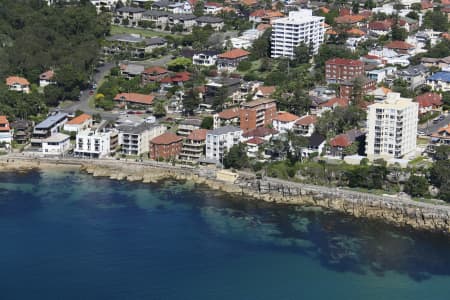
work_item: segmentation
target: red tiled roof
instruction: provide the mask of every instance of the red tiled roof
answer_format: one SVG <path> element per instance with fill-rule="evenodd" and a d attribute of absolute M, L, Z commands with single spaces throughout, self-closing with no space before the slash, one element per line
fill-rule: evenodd
<path fill-rule="evenodd" d="M 327 66 L 329 64 L 339 65 L 350 66 L 363 66 L 364 64 L 362 61 L 358 60 L 349 59 L 339 58 L 334 58 L 327 61 L 326 62 Z"/>
<path fill-rule="evenodd" d="M 448 134 L 450 134 L 450 124 L 447 125 L 447 126 L 440 128 L 433 134 L 431 135 L 435 137 L 437 136 L 439 136 L 442 135 L 445 131 Z"/>
<path fill-rule="evenodd" d="M 143 72 L 143 74 L 156 75 L 160 75 L 168 73 L 168 70 L 164 68 L 157 66 L 153 66 L 155 67 L 150 67 L 145 69 Z"/>
<path fill-rule="evenodd" d="M 414 46 L 410 44 L 403 41 L 393 41 L 385 45 L 386 48 L 391 49 L 395 49 L 406 50 L 413 49 L 414 47 Z"/>
<path fill-rule="evenodd" d="M 359 15 L 346 15 L 344 16 L 340 16 L 335 18 L 335 22 L 338 24 L 352 24 L 360 22 L 365 20 L 366 18 L 365 16 Z"/>
<path fill-rule="evenodd" d="M 365 36 L 366 34 L 365 32 L 361 30 L 356 28 L 352 28 L 352 29 L 347 30 L 347 34 L 351 36 Z"/>
<path fill-rule="evenodd" d="M 382 21 L 374 21 L 369 23 L 369 29 L 373 30 L 384 31 L 388 31 L 390 30 L 392 26 L 392 22 L 389 20 L 384 20 Z"/>
<path fill-rule="evenodd" d="M 45 72 L 41 74 L 40 73 L 39 79 L 44 80 L 49 80 L 53 79 L 54 75 L 54 71 L 53 70 L 49 70 Z"/>
<path fill-rule="evenodd" d="M 276 129 L 272 128 L 263 127 L 259 127 L 257 128 L 243 133 L 243 137 L 264 137 L 270 135 L 277 134 L 278 132 Z"/>
<path fill-rule="evenodd" d="M 115 96 L 114 100 L 117 101 L 123 101 L 141 104 L 150 105 L 151 105 L 154 99 L 154 95 L 148 95 L 136 93 L 120 93 Z"/>
<path fill-rule="evenodd" d="M 223 5 L 219 3 L 215 2 L 207 2 L 203 5 L 206 7 L 206 6 L 213 7 L 222 7 Z"/>
<path fill-rule="evenodd" d="M 244 142 L 247 144 L 251 144 L 258 145 L 262 144 L 266 142 L 265 140 L 259 137 L 254 137 Z"/>
<path fill-rule="evenodd" d="M 238 108 L 232 108 L 224 110 L 222 112 L 218 113 L 219 118 L 222 119 L 228 120 L 231 119 L 238 118 L 239 116 L 240 109 Z"/>
<path fill-rule="evenodd" d="M 15 76 L 11 76 L 6 78 L 6 85 L 9 86 L 13 85 L 17 83 L 21 85 L 28 85 L 30 84 L 28 80 L 22 77 Z"/>
<path fill-rule="evenodd" d="M 335 97 L 337 98 L 333 98 L 324 103 L 323 103 L 319 106 L 324 107 L 332 107 L 336 106 L 341 107 L 347 107 L 349 104 L 349 100 L 345 98 L 339 98 Z"/>
<path fill-rule="evenodd" d="M 250 52 L 237 48 L 236 48 L 218 55 L 219 58 L 226 59 L 235 59 L 247 56 L 251 53 Z"/>
<path fill-rule="evenodd" d="M 80 115 L 67 122 L 66 124 L 75 125 L 79 125 L 84 123 L 88 120 L 92 118 L 90 115 L 84 113 Z"/>
<path fill-rule="evenodd" d="M 330 10 L 329 9 L 329 8 L 323 6 L 319 8 L 323 13 L 328 14 Z"/>
<path fill-rule="evenodd" d="M 310 125 L 316 123 L 317 119 L 317 116 L 313 115 L 302 116 L 299 120 L 297 120 L 295 124 L 298 125 L 305 126 Z"/>
<path fill-rule="evenodd" d="M 351 145 L 352 143 L 347 135 L 348 134 L 341 134 L 337 136 L 330 140 L 330 145 L 333 147 L 347 147 Z"/>
<path fill-rule="evenodd" d="M 288 123 L 286 122 L 291 122 L 295 121 L 299 119 L 299 117 L 295 115 L 288 112 L 278 112 L 277 116 L 272 119 L 281 122 Z"/>
<path fill-rule="evenodd" d="M 10 131 L 10 127 L 9 122 L 6 116 L 0 116 L 0 123 L 1 125 L 5 125 L 4 127 L 0 127 L 0 131 Z"/>
<path fill-rule="evenodd" d="M 253 6 L 258 4 L 258 1 L 256 0 L 240 0 L 241 3 L 248 6 Z"/>
<path fill-rule="evenodd" d="M 428 92 L 429 93 L 425 93 L 416 97 L 416 101 L 418 102 L 420 107 L 437 106 L 441 106 L 442 104 L 442 97 L 441 95 L 436 93 Z"/>
<path fill-rule="evenodd" d="M 268 96 L 274 93 L 276 89 L 276 86 L 261 86 L 257 88 L 263 95 Z"/>
<path fill-rule="evenodd" d="M 198 130 L 194 130 L 188 135 L 187 139 L 197 141 L 201 141 L 206 140 L 206 138 L 208 131 L 207 129 L 196 129 Z"/>
<path fill-rule="evenodd" d="M 163 145 L 167 145 L 179 142 L 183 140 L 183 138 L 171 132 L 166 132 L 161 135 L 154 138 L 151 141 L 152 144 Z"/>
<path fill-rule="evenodd" d="M 260 23 L 262 24 L 257 24 L 259 25 L 255 28 L 259 31 L 265 31 L 267 29 L 271 27 L 271 25 L 269 24 Z"/>

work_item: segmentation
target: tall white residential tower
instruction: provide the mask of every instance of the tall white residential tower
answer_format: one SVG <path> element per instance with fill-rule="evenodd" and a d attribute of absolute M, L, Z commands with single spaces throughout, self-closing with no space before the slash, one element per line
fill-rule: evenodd
<path fill-rule="evenodd" d="M 274 58 L 281 57 L 294 57 L 294 49 L 302 43 L 303 41 L 308 47 L 311 43 L 315 54 L 318 52 L 319 47 L 324 41 L 324 35 L 325 31 L 324 24 L 324 17 L 314 16 L 312 14 L 312 10 L 302 9 L 302 10 L 289 12 L 289 16 L 283 18 L 277 19 L 272 22 L 271 49 L 272 54 L 270 55 Z"/>
<path fill-rule="evenodd" d="M 406 154 L 411 153 L 416 150 L 416 142 L 418 118 L 418 103 L 408 98 L 402 98 L 399 93 L 389 93 L 385 101 L 373 104 L 368 107 L 367 121 L 366 152 L 369 159 L 373 159 L 382 158 L 386 159 L 395 158 L 401 158 Z"/>

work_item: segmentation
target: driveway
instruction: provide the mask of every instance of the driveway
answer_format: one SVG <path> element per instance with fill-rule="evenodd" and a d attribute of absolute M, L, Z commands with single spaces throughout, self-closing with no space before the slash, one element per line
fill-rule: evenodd
<path fill-rule="evenodd" d="M 444 119 L 439 122 L 435 123 L 433 123 L 433 120 L 430 120 L 426 123 L 419 126 L 419 130 L 420 130 L 424 131 L 426 135 L 428 135 L 436 131 L 440 128 L 447 126 L 449 123 L 450 125 L 450 114 L 448 114 Z"/>

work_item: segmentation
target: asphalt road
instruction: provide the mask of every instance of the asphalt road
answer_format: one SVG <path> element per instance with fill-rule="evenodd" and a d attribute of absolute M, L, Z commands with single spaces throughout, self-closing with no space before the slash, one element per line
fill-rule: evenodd
<path fill-rule="evenodd" d="M 447 126 L 449 123 L 450 125 L 450 114 L 448 114 L 444 119 L 439 122 L 435 123 L 433 123 L 433 120 L 430 120 L 426 123 L 419 126 L 419 130 L 423 131 L 425 134 L 426 135 L 432 134 L 432 133 L 436 131 L 440 128 Z"/>

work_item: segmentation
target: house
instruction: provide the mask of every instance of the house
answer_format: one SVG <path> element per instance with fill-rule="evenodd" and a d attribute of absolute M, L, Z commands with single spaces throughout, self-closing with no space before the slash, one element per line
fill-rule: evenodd
<path fill-rule="evenodd" d="M 189 119 L 184 119 L 178 124 L 177 135 L 185 137 L 187 137 L 192 131 L 201 129 L 200 128 L 202 123 L 202 120 L 197 118 L 187 118 Z"/>
<path fill-rule="evenodd" d="M 142 84 L 144 85 L 155 82 L 159 82 L 162 78 L 169 76 L 169 72 L 167 69 L 157 66 L 153 66 L 155 67 L 151 67 L 144 69 L 141 75 Z"/>
<path fill-rule="evenodd" d="M 367 71 L 366 70 L 366 75 L 368 79 L 373 80 L 378 84 L 383 82 L 389 77 L 393 77 L 398 68 L 394 67 L 385 67 L 387 68 L 378 69 Z"/>
<path fill-rule="evenodd" d="M 447 126 L 440 128 L 435 132 L 431 134 L 432 139 L 432 143 L 435 145 L 450 145 L 450 124 L 447 125 Z"/>
<path fill-rule="evenodd" d="M 18 144 L 27 144 L 30 140 L 33 129 L 34 124 L 32 121 L 24 120 L 16 120 L 15 122 L 11 123 L 11 127 L 13 130 L 13 137 L 14 141 Z"/>
<path fill-rule="evenodd" d="M 28 80 L 22 77 L 16 76 L 11 76 L 6 78 L 6 84 L 9 90 L 14 91 L 26 93 L 30 93 L 30 84 Z"/>
<path fill-rule="evenodd" d="M 143 13 L 146 11 L 145 9 L 136 7 L 122 7 L 118 9 L 117 9 L 115 13 L 115 18 L 116 16 L 117 23 L 124 25 L 131 26 L 137 26 L 139 22 L 142 18 Z"/>
<path fill-rule="evenodd" d="M 308 157 L 314 154 L 316 154 L 320 155 L 323 151 L 326 143 L 326 138 L 315 131 L 311 136 L 308 137 L 308 146 L 302 149 L 302 157 Z"/>
<path fill-rule="evenodd" d="M 446 56 L 448 57 L 440 58 L 434 58 L 422 57 L 421 60 L 421 64 L 427 67 L 436 67 L 442 69 L 448 69 L 450 66 L 450 56 Z"/>
<path fill-rule="evenodd" d="M 365 16 L 361 15 L 343 15 L 345 16 L 340 16 L 335 18 L 335 23 L 339 25 L 342 25 L 354 27 L 361 27 L 366 20 L 367 19 Z"/>
<path fill-rule="evenodd" d="M 154 160 L 163 159 L 176 159 L 180 153 L 183 145 L 183 137 L 182 137 L 170 132 L 166 132 L 154 138 L 150 142 L 150 146 L 149 158 Z"/>
<path fill-rule="evenodd" d="M 274 137 L 278 136 L 278 132 L 279 133 L 276 129 L 267 127 L 258 127 L 258 128 L 244 132 L 242 135 L 243 139 L 260 138 L 266 141 L 269 141 Z"/>
<path fill-rule="evenodd" d="M 320 109 L 320 114 L 324 113 L 326 111 L 331 111 L 335 109 L 337 107 L 343 108 L 347 108 L 349 105 L 349 99 L 347 98 L 341 98 L 335 97 L 319 105 Z"/>
<path fill-rule="evenodd" d="M 39 86 L 42 87 L 48 86 L 48 85 L 52 84 L 56 84 L 55 78 L 55 74 L 53 70 L 49 70 L 39 75 Z"/>
<path fill-rule="evenodd" d="M 206 140 L 206 159 L 211 161 L 222 162 L 224 157 L 224 154 L 230 150 L 232 146 L 239 144 L 241 141 L 242 131 L 239 127 L 231 126 L 225 126 L 210 131 L 207 133 Z"/>
<path fill-rule="evenodd" d="M 213 2 L 205 2 L 203 10 L 204 14 L 209 15 L 215 15 L 219 14 L 222 10 L 223 9 L 223 5 L 221 3 Z"/>
<path fill-rule="evenodd" d="M 260 148 L 263 144 L 267 143 L 267 141 L 263 139 L 258 137 L 254 137 L 244 142 L 244 143 L 246 146 L 247 152 L 247 156 L 250 158 L 256 158 L 259 156 Z"/>
<path fill-rule="evenodd" d="M 275 129 L 281 133 L 285 133 L 289 131 L 293 130 L 293 128 L 295 123 L 300 117 L 297 116 L 288 112 L 278 112 L 277 116 L 274 117 L 272 121 L 272 125 L 274 129 Z"/>
<path fill-rule="evenodd" d="M 265 127 L 272 124 L 272 120 L 276 117 L 277 113 L 276 100 L 272 99 L 261 99 L 248 102 L 243 104 L 240 111 L 240 128 L 245 132 L 254 129 L 258 127 Z"/>
<path fill-rule="evenodd" d="M 293 127 L 293 129 L 294 133 L 303 136 L 308 137 L 312 135 L 315 130 L 315 124 L 317 121 L 317 116 L 313 115 L 307 115 L 298 119 L 295 123 Z"/>
<path fill-rule="evenodd" d="M 65 134 L 61 133 L 58 132 L 42 140 L 42 153 L 45 155 L 62 155 L 66 153 L 70 148 L 70 136 Z"/>
<path fill-rule="evenodd" d="M 284 17 L 284 14 L 279 11 L 273 10 L 258 9 L 250 13 L 249 17 L 249 21 L 251 22 L 258 23 L 270 24 L 275 20 Z"/>
<path fill-rule="evenodd" d="M 368 92 L 367 95 L 372 96 L 373 96 L 375 102 L 379 102 L 385 100 L 387 96 L 388 92 L 389 93 L 393 91 L 388 88 L 384 87 L 380 87 L 376 89 Z"/>
<path fill-rule="evenodd" d="M 326 80 L 328 84 L 335 83 L 342 83 L 347 81 L 352 80 L 357 77 L 364 74 L 364 63 L 359 60 L 346 59 L 338 58 L 334 58 L 329 60 L 325 64 L 325 74 Z"/>
<path fill-rule="evenodd" d="M 205 155 L 206 143 L 206 137 L 209 130 L 203 129 L 196 129 L 191 132 L 186 138 L 183 143 L 181 152 L 179 155 L 179 159 L 184 162 L 191 163 L 198 163 L 199 159 Z"/>
<path fill-rule="evenodd" d="M 97 127 L 79 131 L 76 136 L 75 143 L 74 156 L 78 157 L 89 158 L 101 158 L 113 155 L 116 151 L 119 145 L 119 132 L 115 129 L 107 129 L 106 126 L 107 121 L 102 121 Z"/>
<path fill-rule="evenodd" d="M 121 76 L 129 80 L 130 80 L 141 75 L 144 70 L 144 66 L 136 64 L 121 64 L 119 68 L 120 68 L 120 70 Z"/>
<path fill-rule="evenodd" d="M 421 95 L 417 96 L 415 100 L 419 103 L 419 114 L 425 114 L 430 111 L 437 109 L 439 109 L 442 105 L 442 97 L 441 95 L 436 93 L 429 92 Z"/>
<path fill-rule="evenodd" d="M 194 54 L 192 58 L 193 64 L 194 65 L 207 66 L 207 67 L 215 65 L 217 61 L 218 57 L 219 51 L 211 50 L 206 50 L 204 51 L 200 51 Z"/>
<path fill-rule="evenodd" d="M 119 131 L 119 144 L 121 148 L 121 154 L 127 155 L 138 156 L 142 155 L 149 152 L 150 141 L 154 138 L 164 133 L 168 129 L 164 126 L 159 124 L 151 124 L 144 122 L 138 124 L 122 125 L 116 126 Z"/>
<path fill-rule="evenodd" d="M 154 97 L 153 95 L 149 95 L 137 93 L 118 93 L 114 98 L 114 100 L 118 102 L 120 106 L 127 108 L 128 105 L 143 107 L 147 107 L 152 105 L 153 103 Z"/>
<path fill-rule="evenodd" d="M 9 147 L 13 139 L 13 136 L 9 121 L 8 120 L 6 116 L 0 116 L 0 147 L 2 146 L 9 145 L 5 147 Z"/>
<path fill-rule="evenodd" d="M 221 77 L 219 78 L 215 78 L 210 80 L 205 86 L 206 91 L 205 92 L 205 102 L 208 104 L 212 104 L 217 96 L 222 96 L 229 97 L 240 88 L 241 84 L 241 79 L 237 78 L 229 77 Z"/>
<path fill-rule="evenodd" d="M 82 130 L 84 130 L 92 126 L 93 118 L 89 115 L 84 113 L 80 115 L 76 117 L 75 117 L 64 124 L 64 131 L 70 132 L 74 132 L 76 133 Z"/>
<path fill-rule="evenodd" d="M 441 72 L 437 72 L 427 78 L 426 83 L 435 91 L 440 91 L 445 92 L 450 91 L 450 72 L 442 71 Z"/>
<path fill-rule="evenodd" d="M 255 100 L 263 98 L 270 98 L 272 95 L 276 90 L 276 86 L 257 86 L 255 94 L 253 98 Z"/>
<path fill-rule="evenodd" d="M 413 55 L 414 53 L 415 46 L 412 45 L 403 41 L 392 41 L 385 45 L 384 48 L 392 50 L 398 53 L 399 54 L 404 54 Z"/>
<path fill-rule="evenodd" d="M 43 140 L 61 131 L 64 125 L 68 120 L 68 115 L 64 113 L 58 113 L 48 117 L 43 121 L 35 126 L 32 135 L 31 141 L 31 145 L 41 147 Z"/>
<path fill-rule="evenodd" d="M 410 89 L 415 89 L 425 84 L 426 83 L 426 79 L 429 74 L 429 69 L 423 65 L 417 65 L 415 66 L 411 66 L 405 69 L 399 70 L 398 70 L 396 74 L 396 78 L 400 78 L 408 83 Z"/>
<path fill-rule="evenodd" d="M 390 20 L 385 20 L 381 21 L 373 21 L 368 24 L 369 33 L 374 36 L 378 37 L 379 36 L 386 35 L 390 34 L 392 26 L 392 21 Z"/>
<path fill-rule="evenodd" d="M 235 126 L 239 126 L 240 124 L 239 119 L 240 121 L 240 109 L 236 107 L 234 108 L 227 109 L 213 115 L 213 128 L 215 129 L 220 127 L 232 125 Z"/>
<path fill-rule="evenodd" d="M 223 69 L 231 71 L 236 69 L 239 63 L 244 60 L 247 59 L 250 54 L 250 52 L 240 49 L 235 49 L 231 50 L 218 55 L 217 65 L 219 70 Z"/>
<path fill-rule="evenodd" d="M 158 66 L 154 66 L 154 67 L 145 68 L 141 75 L 142 84 L 144 85 L 155 82 L 159 82 L 164 78 L 169 76 L 169 71 L 166 69 Z"/>
<path fill-rule="evenodd" d="M 168 24 L 169 16 L 172 14 L 166 11 L 156 10 L 148 10 L 143 13 L 142 17 L 142 21 L 152 22 L 150 23 L 153 24 L 154 28 L 164 30 Z"/>
<path fill-rule="evenodd" d="M 222 30 L 222 29 L 224 26 L 224 22 L 222 18 L 211 16 L 201 16 L 196 19 L 197 25 L 197 26 L 201 27 L 210 26 L 215 30 L 217 31 Z"/>
<path fill-rule="evenodd" d="M 338 157 L 342 158 L 347 155 L 357 154 L 360 144 L 364 146 L 364 138 L 365 134 L 357 129 L 353 129 L 346 132 L 347 133 L 340 134 L 336 136 L 329 141 L 329 149 L 327 149 L 327 154 L 334 157 Z M 352 147 L 355 149 L 350 149 L 352 145 L 357 147 Z"/>
<path fill-rule="evenodd" d="M 169 77 L 165 77 L 160 80 L 159 79 L 160 87 L 162 92 L 166 92 L 166 91 L 174 86 L 178 86 L 183 87 L 184 83 L 188 82 L 191 78 L 191 74 L 188 72 L 178 72 Z"/>
<path fill-rule="evenodd" d="M 146 38 L 141 37 L 139 34 L 115 34 L 106 38 L 107 44 L 103 48 L 104 55 L 127 54 L 135 58 L 144 58 L 146 54 L 151 53 L 154 49 L 167 46 L 167 41 L 163 38 L 158 37 Z"/>
<path fill-rule="evenodd" d="M 180 28 L 184 31 L 191 31 L 193 27 L 197 25 L 196 19 L 198 18 L 194 15 L 190 14 L 173 14 L 168 16 L 168 24 L 169 28 L 173 28 L 175 26 L 180 26 Z"/>

